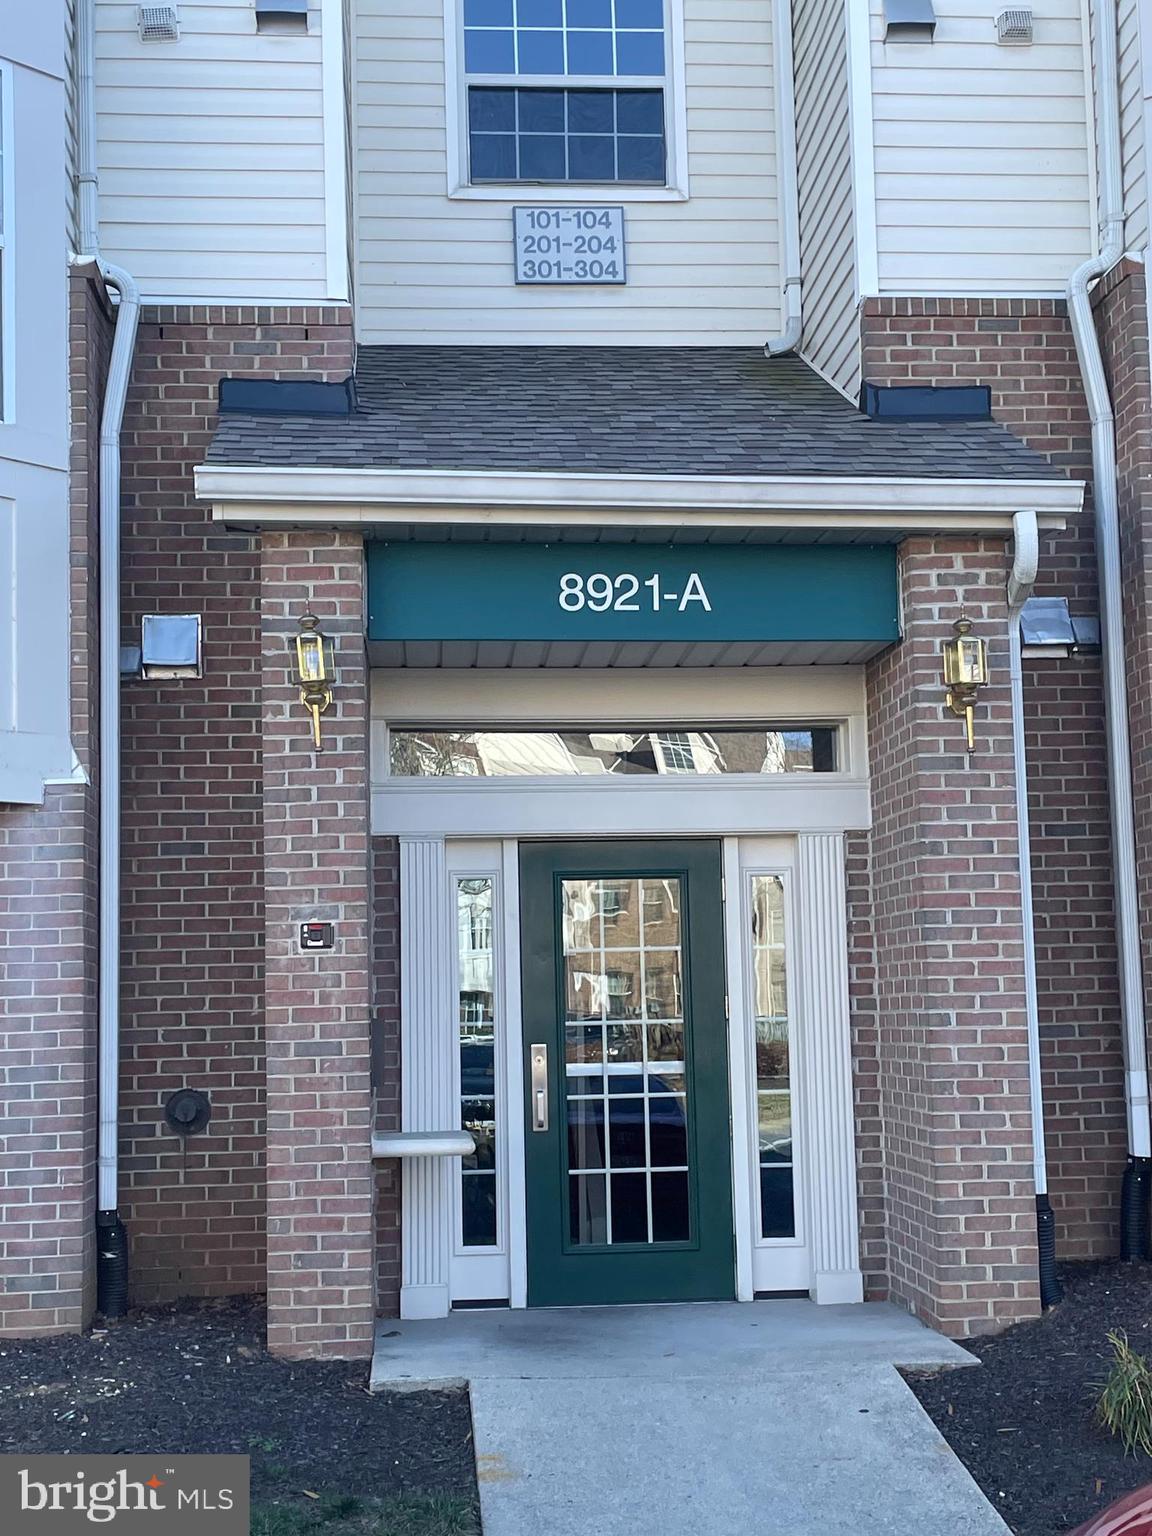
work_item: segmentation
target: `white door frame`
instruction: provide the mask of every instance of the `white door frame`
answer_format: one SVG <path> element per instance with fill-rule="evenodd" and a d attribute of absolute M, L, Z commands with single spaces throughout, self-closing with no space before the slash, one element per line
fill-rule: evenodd
<path fill-rule="evenodd" d="M 725 937 L 728 996 L 736 1296 L 747 1301 L 775 1274 L 771 1289 L 806 1289 L 817 1303 L 861 1301 L 849 1008 L 843 830 L 770 830 L 774 785 L 762 787 L 761 829 L 752 843 L 743 828 L 722 836 L 726 890 Z M 799 1136 L 797 1240 L 759 1240 L 755 1181 L 754 1075 L 747 956 L 747 879 L 766 856 L 765 873 L 794 865 L 788 921 L 795 964 L 790 981 L 796 1026 L 796 1069 L 793 1082 Z M 442 833 L 422 834 L 375 823 L 374 834 L 401 834 L 401 967 L 404 1130 L 455 1129 L 459 1097 L 449 1111 L 443 1085 L 457 1083 L 459 1050 L 453 990 L 444 977 L 455 977 L 454 862 Z M 502 801 L 510 826 L 499 840 L 501 993 L 506 1035 L 502 1075 L 504 1091 L 506 1293 L 513 1308 L 527 1304 L 518 850 L 522 829 L 540 837 L 541 810 L 530 781 L 520 783 L 520 798 Z M 402 1316 L 441 1316 L 451 1306 L 456 1237 L 456 1160 L 415 1158 L 405 1163 L 402 1237 L 404 1264 Z M 700 780 L 678 785 L 685 815 L 659 831 L 675 836 L 714 835 L 715 804 L 703 815 L 701 802 L 723 800 L 726 786 Z M 566 802 L 549 792 L 550 837 L 594 839 L 606 831 L 580 813 L 591 806 L 583 785 L 568 783 Z M 414 911 L 426 925 L 422 940 L 403 937 Z M 454 827 L 450 846 L 475 839 L 475 825 Z M 491 837 L 481 862 L 494 869 Z M 430 1113 L 446 1124 L 424 1124 Z M 647 835 L 639 828 L 615 836 Z M 815 800 L 821 787 L 809 781 Z"/>

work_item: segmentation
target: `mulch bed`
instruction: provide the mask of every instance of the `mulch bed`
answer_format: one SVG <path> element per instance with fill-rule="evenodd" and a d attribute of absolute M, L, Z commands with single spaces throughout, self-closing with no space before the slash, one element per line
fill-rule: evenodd
<path fill-rule="evenodd" d="M 1109 1331 L 1124 1331 L 1135 1349 L 1152 1356 L 1152 1264 L 1111 1263 L 1063 1266 L 1064 1301 L 1035 1322 L 1021 1324 L 995 1336 L 964 1341 L 983 1366 L 935 1374 L 905 1373 L 914 1393 L 1016 1536 L 1062 1536 L 1127 1492 L 1152 1482 L 1152 1458 L 1125 1455 L 1122 1445 L 1094 1422 L 1094 1403 L 1110 1364 Z"/>
<path fill-rule="evenodd" d="M 478 1506 L 469 1401 L 464 1390 L 370 1395 L 367 1364 L 276 1360 L 265 1351 L 263 1307 L 247 1298 L 142 1310 L 91 1334 L 0 1343 L 0 1452 L 183 1453 L 239 1453 L 251 1456 L 253 1505 L 306 1504 L 309 1495 L 385 1500 L 421 1495 L 442 1496 L 467 1508 L 467 1528 Z"/>

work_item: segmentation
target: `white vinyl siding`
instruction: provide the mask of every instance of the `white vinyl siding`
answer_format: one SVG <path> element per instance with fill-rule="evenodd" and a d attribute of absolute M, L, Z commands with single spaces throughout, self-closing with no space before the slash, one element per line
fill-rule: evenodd
<path fill-rule="evenodd" d="M 214 298 L 250 301 L 322 300 L 327 294 L 325 176 L 320 7 L 312 0 L 308 35 L 257 34 L 253 6 L 243 0 L 179 0 L 180 41 L 143 44 L 138 37 L 136 4 L 100 2 L 97 8 L 97 84 L 101 233 L 105 255 L 132 271 L 148 299 Z"/>
<path fill-rule="evenodd" d="M 66 159 L 68 223 L 69 241 L 74 251 L 79 249 L 79 217 L 76 175 L 78 154 L 78 80 L 76 51 L 76 0 L 67 0 L 65 15 L 67 72 L 65 81 L 66 99 Z"/>
<path fill-rule="evenodd" d="M 994 39 L 998 0 L 934 0 L 938 23 L 933 43 L 884 43 L 881 0 L 872 0 L 872 63 L 879 274 L 883 293 L 1025 294 L 1062 291 L 1069 273 L 1089 254 L 1092 241 L 1091 188 L 1083 26 L 1080 0 L 1052 0 L 1035 10 L 1035 42 L 1029 47 L 1000 47 Z"/>
<path fill-rule="evenodd" d="M 730 0 L 684 0 L 685 100 L 691 197 L 686 201 L 635 201 L 627 188 L 565 188 L 565 202 L 625 205 L 629 281 L 623 287 L 517 287 L 513 280 L 512 206 L 539 201 L 538 189 L 525 185 L 495 199 L 449 198 L 443 0 L 359 0 L 355 45 L 358 335 L 367 343 L 756 345 L 778 329 L 780 320 L 772 61 L 769 8 Z"/>
<path fill-rule="evenodd" d="M 1144 76 L 1146 69 L 1141 60 L 1141 32 L 1139 0 L 1118 0 L 1119 33 L 1118 37 L 1124 200 L 1126 216 L 1125 240 L 1128 249 L 1141 250 L 1147 245 L 1149 233 L 1145 153 L 1145 101 Z"/>
<path fill-rule="evenodd" d="M 14 6 L 0 31 L 0 90 L 5 129 L 3 152 L 7 196 L 4 262 L 10 294 L 3 345 L 11 385 L 9 418 L 0 422 L 0 802 L 38 803 L 43 798 L 45 780 L 67 778 L 72 774 L 69 715 L 68 286 L 69 229 L 66 11 L 63 5 Z"/>
<path fill-rule="evenodd" d="M 860 336 L 855 273 L 854 220 L 845 0 L 793 0 L 798 188 L 805 323 L 801 352 L 807 361 L 847 394 L 854 396 L 859 390 Z"/>

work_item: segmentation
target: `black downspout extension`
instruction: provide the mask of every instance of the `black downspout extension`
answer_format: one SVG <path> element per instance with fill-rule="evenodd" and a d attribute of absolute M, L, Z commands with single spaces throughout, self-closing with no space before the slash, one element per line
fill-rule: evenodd
<path fill-rule="evenodd" d="M 1121 1233 L 1120 1256 L 1123 1261 L 1146 1261 L 1151 1256 L 1149 1242 L 1149 1199 L 1152 1188 L 1152 1158 L 1129 1156 L 1123 1179 L 1121 1207 Z"/>
<path fill-rule="evenodd" d="M 1040 1297 L 1042 1308 L 1047 1309 L 1058 1304 L 1063 1298 L 1063 1293 L 1056 1269 L 1056 1253 L 1054 1213 L 1048 1195 L 1044 1193 L 1036 1196 Z"/>
<path fill-rule="evenodd" d="M 127 1231 L 116 1210 L 97 1212 L 96 1225 L 97 1255 L 97 1311 L 106 1318 L 118 1318 L 126 1315 L 128 1304 L 128 1244 Z"/>

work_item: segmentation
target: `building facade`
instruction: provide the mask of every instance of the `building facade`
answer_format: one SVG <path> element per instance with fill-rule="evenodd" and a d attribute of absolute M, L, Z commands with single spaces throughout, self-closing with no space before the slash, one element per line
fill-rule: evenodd
<path fill-rule="evenodd" d="M 887 1297 L 961 1337 L 1035 1315 L 1054 1296 L 1051 1260 L 1147 1252 L 1149 1168 L 1145 960 L 1152 937 L 1152 634 L 1147 517 L 1150 394 L 1145 137 L 1152 21 L 1142 0 L 1052 0 L 1024 14 L 985 0 L 459 0 L 183 0 L 171 6 L 66 0 L 9 17 L 0 37 L 0 551 L 6 664 L 0 702 L 0 988 L 5 1096 L 0 1165 L 0 1332 L 80 1329 L 96 1307 L 266 1290 L 271 1347 L 286 1354 L 367 1354 L 377 1315 L 439 1317 L 456 1305 L 538 1306 L 808 1293 L 820 1304 Z"/>

